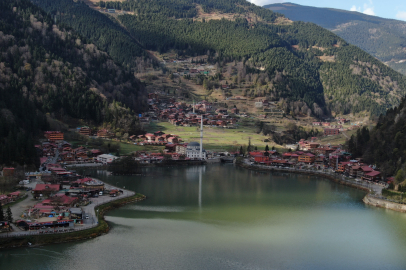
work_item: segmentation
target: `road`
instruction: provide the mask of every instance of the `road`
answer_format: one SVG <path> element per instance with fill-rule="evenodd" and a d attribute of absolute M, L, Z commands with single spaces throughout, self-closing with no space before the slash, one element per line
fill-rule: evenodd
<path fill-rule="evenodd" d="M 83 216 L 89 215 L 89 219 L 83 219 L 83 224 L 75 224 L 74 230 L 81 230 L 90 228 L 96 226 L 98 222 L 97 217 L 95 211 L 95 207 L 99 205 L 107 203 L 118 199 L 135 195 L 135 192 L 127 190 L 107 184 L 105 184 L 105 189 L 109 190 L 114 189 L 118 189 L 124 192 L 116 197 L 110 197 L 108 194 L 100 196 L 97 198 L 90 198 L 91 203 L 89 205 L 82 207 L 83 211 Z M 22 201 L 10 207 L 13 214 L 14 220 L 18 220 L 26 209 L 40 202 L 33 199 L 31 192 L 26 192 L 28 193 L 28 197 Z M 38 234 L 39 231 L 23 231 L 21 230 L 13 224 L 12 225 L 14 231 L 7 233 L 2 233 L 0 237 L 7 237 L 20 236 L 30 234 Z M 34 188 L 37 183 L 41 183 L 43 182 L 32 181 L 29 185 L 25 185 L 26 187 L 30 187 Z M 45 230 L 53 233 L 52 229 Z"/>

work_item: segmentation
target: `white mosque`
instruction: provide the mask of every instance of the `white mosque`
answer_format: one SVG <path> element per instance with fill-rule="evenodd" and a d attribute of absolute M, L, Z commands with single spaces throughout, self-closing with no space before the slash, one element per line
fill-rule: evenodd
<path fill-rule="evenodd" d="M 203 117 L 201 114 L 201 119 L 200 138 L 200 144 L 197 142 L 191 142 L 187 145 L 186 152 L 186 157 L 192 159 L 206 159 L 206 152 L 203 148 Z"/>
<path fill-rule="evenodd" d="M 191 159 L 198 159 L 203 158 L 201 159 L 206 159 L 206 152 L 203 148 L 202 151 L 202 157 L 200 157 L 200 147 L 201 147 L 199 143 L 197 142 L 191 142 L 187 145 L 186 152 L 186 157 L 190 158 Z"/>

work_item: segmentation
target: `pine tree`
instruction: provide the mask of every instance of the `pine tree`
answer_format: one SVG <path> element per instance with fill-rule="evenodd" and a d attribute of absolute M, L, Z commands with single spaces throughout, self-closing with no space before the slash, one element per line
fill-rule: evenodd
<path fill-rule="evenodd" d="M 244 147 L 240 146 L 239 154 L 241 155 L 245 154 L 243 152 L 243 148 Z"/>
<path fill-rule="evenodd" d="M 248 153 L 252 151 L 251 146 L 252 148 L 251 143 L 251 137 L 249 137 L 249 141 L 248 145 L 247 150 Z"/>
<path fill-rule="evenodd" d="M 13 219 L 11 210 L 9 206 L 8 207 L 6 213 L 6 220 L 11 223 L 12 223 Z"/>
<path fill-rule="evenodd" d="M 266 145 L 265 150 L 266 152 L 269 151 L 269 147 L 270 146 Z"/>
<path fill-rule="evenodd" d="M 3 210 L 1 203 L 0 204 L 0 221 L 4 221 L 5 219 L 4 213 Z"/>

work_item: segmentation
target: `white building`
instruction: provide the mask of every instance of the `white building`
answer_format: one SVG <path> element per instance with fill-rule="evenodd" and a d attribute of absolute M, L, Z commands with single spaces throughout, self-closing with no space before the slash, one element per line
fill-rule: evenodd
<path fill-rule="evenodd" d="M 192 142 L 188 144 L 186 150 L 186 157 L 190 158 L 191 159 L 200 159 L 200 144 L 197 142 Z M 206 159 L 206 152 L 203 148 L 202 150 L 202 158 L 205 159 Z"/>
<path fill-rule="evenodd" d="M 112 162 L 116 159 L 117 159 L 119 158 L 115 156 L 110 154 L 104 154 L 97 156 L 97 161 L 102 163 L 104 164 L 108 164 Z"/>

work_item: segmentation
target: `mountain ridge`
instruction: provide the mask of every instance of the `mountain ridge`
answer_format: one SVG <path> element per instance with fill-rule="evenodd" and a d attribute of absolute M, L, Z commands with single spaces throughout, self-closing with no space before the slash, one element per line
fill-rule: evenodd
<path fill-rule="evenodd" d="M 141 44 L 144 50 L 155 51 L 160 54 L 172 51 L 180 58 L 186 56 L 208 55 L 208 61 L 212 64 L 219 64 L 221 68 L 231 62 L 243 62 L 251 77 L 256 73 L 268 79 L 259 83 L 240 78 L 235 88 L 252 98 L 262 96 L 284 104 L 300 101 L 306 103 L 305 111 L 311 110 L 314 115 L 344 114 L 354 112 L 368 111 L 374 115 L 379 115 L 399 103 L 406 90 L 406 82 L 404 77 L 383 65 L 370 56 L 333 33 L 313 24 L 298 22 L 288 23 L 283 15 L 261 8 L 243 0 L 171 0 L 169 5 L 167 1 L 130 0 L 119 2 L 97 2 L 100 11 L 94 10 L 85 5 L 68 0 L 55 1 L 47 0 L 33 1 L 54 16 L 59 15 L 64 6 L 68 4 L 73 7 L 60 16 L 61 20 L 75 29 L 81 28 L 78 22 L 87 23 L 93 29 L 86 37 L 90 39 L 101 34 L 95 21 L 101 14 L 115 23 L 116 17 L 131 35 Z M 216 19 L 205 20 L 199 17 L 200 8 L 207 14 L 216 14 Z M 217 85 L 220 76 L 206 77 L 210 85 Z M 116 10 L 115 14 L 106 13 L 103 8 L 112 8 Z M 292 110 L 291 105 L 284 108 L 287 113 Z M 116 41 L 106 39 L 106 44 L 112 44 Z M 79 13 L 76 6 L 82 9 Z M 139 70 L 136 63 L 135 70 Z M 290 63 L 295 63 L 299 68 Z"/>
<path fill-rule="evenodd" d="M 367 15 L 359 12 L 328 8 L 323 8 L 299 5 L 292 3 L 281 3 L 263 6 L 265 8 L 280 12 L 294 21 L 300 21 L 311 22 L 323 27 L 337 34 L 348 42 L 357 46 L 371 54 L 389 66 L 405 75 L 406 73 L 406 22 L 398 20 L 381 18 L 376 16 Z"/>

